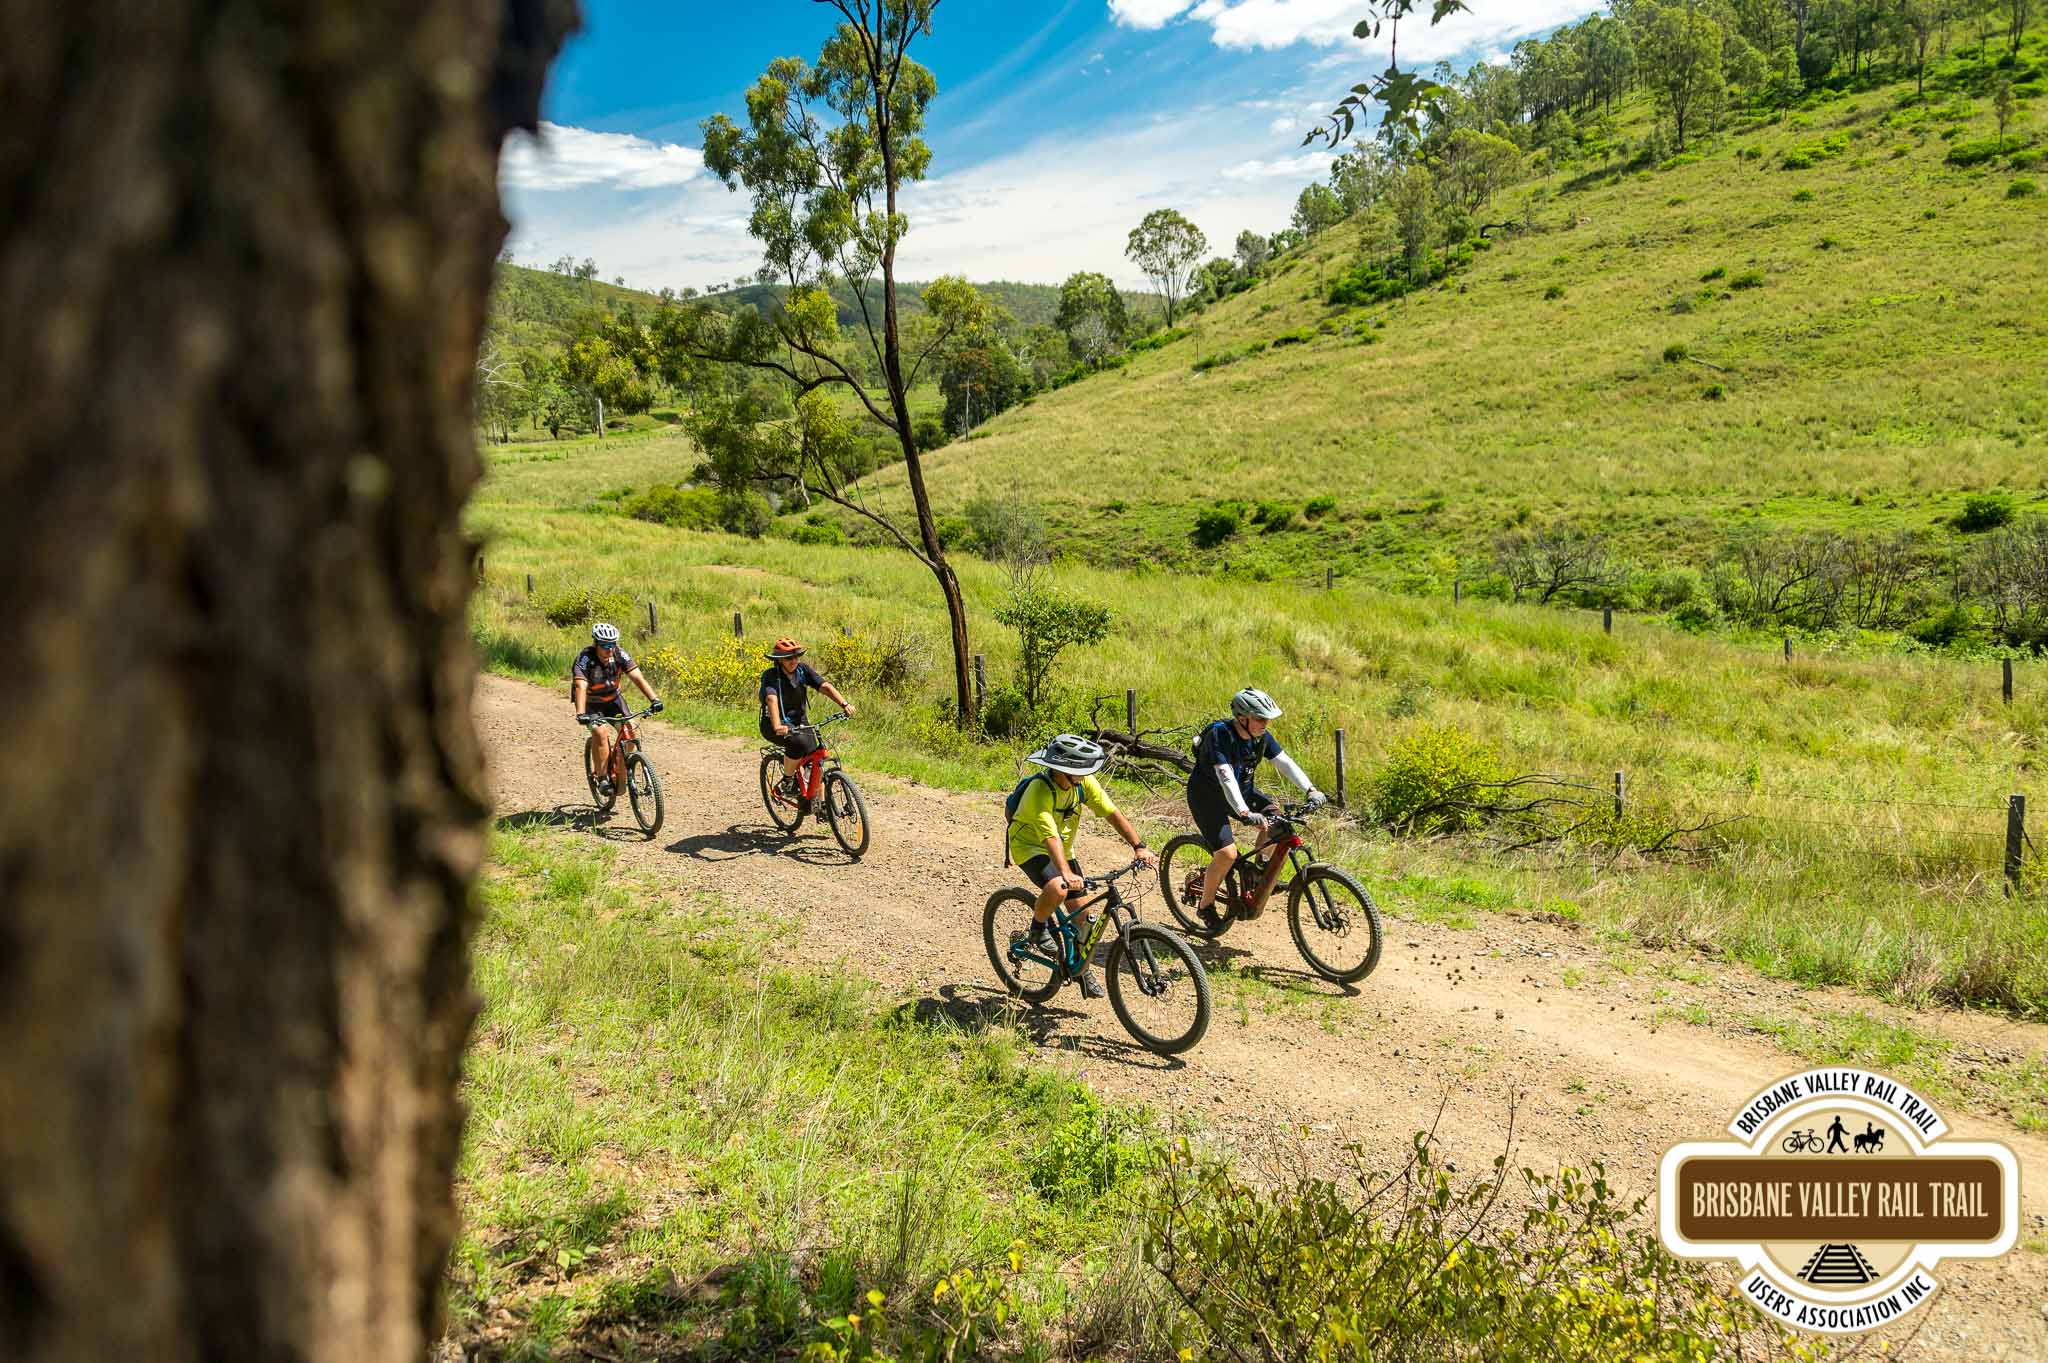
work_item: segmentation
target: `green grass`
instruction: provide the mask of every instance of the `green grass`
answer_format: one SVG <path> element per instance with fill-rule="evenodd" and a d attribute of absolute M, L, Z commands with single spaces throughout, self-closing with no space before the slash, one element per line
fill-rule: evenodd
<path fill-rule="evenodd" d="M 494 835 L 474 963 L 483 1006 L 463 1081 L 471 1118 L 458 1182 L 465 1226 L 451 1268 L 453 1333 L 536 1358 L 561 1339 L 626 1331 L 643 1355 L 687 1348 L 770 1351 L 856 1305 L 870 1288 L 909 1301 L 957 1266 L 1000 1264 L 1014 1241 L 1024 1242 L 1031 1307 L 1025 1337 L 1061 1311 L 1079 1310 L 1126 1240 L 1119 1202 L 1141 1160 L 1132 1115 L 1107 1113 L 1082 1086 L 1026 1061 L 1020 1035 L 1000 1025 L 967 1025 L 890 1000 L 849 974 L 798 974 L 769 965 L 761 917 L 620 873 L 611 854 L 568 831 L 537 825 Z"/>
<path fill-rule="evenodd" d="M 1325 849 L 1366 870 L 1392 913 L 1463 925 L 1475 911 L 1550 913 L 1557 902 L 1651 944 L 1696 946 L 1802 982 L 1847 984 L 1905 999 L 1987 1002 L 2038 1016 L 2048 1014 L 2048 915 L 2037 898 L 2009 901 L 1998 890 L 2006 792 L 2031 788 L 2034 757 L 2048 737 L 2048 676 L 2023 663 L 2014 705 L 1999 702 L 1997 667 L 1926 657 L 1823 655 L 1786 665 L 1768 650 L 1637 622 L 1608 637 L 1595 617 L 1498 603 L 1419 598 L 1360 589 L 1282 590 L 1258 582 L 1070 566 L 1057 571 L 1062 584 L 1113 606 L 1114 636 L 1061 658 L 1060 680 L 1071 696 L 1060 722 L 1084 726 L 1092 697 L 1119 715 L 1125 687 L 1138 690 L 1141 727 L 1184 726 L 1214 716 L 1237 685 L 1272 690 L 1289 710 L 1277 732 L 1322 783 L 1333 786 L 1333 730 L 1346 729 L 1354 798 L 1391 745 L 1427 724 L 1454 726 L 1496 747 L 1507 770 L 1565 772 L 1604 789 L 1619 768 L 1640 807 L 1676 821 L 1737 819 L 1719 830 L 1723 850 L 1690 866 L 1557 862 L 1355 832 Z M 540 607 L 568 587 L 613 587 L 658 604 L 662 645 L 692 653 L 728 637 L 737 610 L 752 637 L 919 634 L 934 664 L 924 684 L 902 698 L 872 697 L 843 743 L 851 763 L 953 788 L 993 791 L 1013 780 L 1021 744 L 965 741 L 938 719 L 933 703 L 950 689 L 934 589 L 924 569 L 898 552 L 670 530 L 579 508 L 620 473 L 647 474 L 688 449 L 681 441 L 646 441 L 622 450 L 498 462 L 471 516 L 488 564 L 474 619 L 487 666 L 559 686 L 582 633 L 543 622 Z M 997 683 L 1015 672 L 1015 644 L 990 618 L 1004 591 L 999 569 L 959 556 L 972 631 Z M 680 720 L 715 733 L 752 734 L 754 709 L 668 695 Z"/>
<path fill-rule="evenodd" d="M 1640 178 L 1594 156 L 1504 194 L 1487 216 L 1504 218 L 1530 198 L 1540 232 L 1504 238 L 1444 284 L 1360 312 L 1383 327 L 1372 347 L 1316 327 L 1351 314 L 1321 300 L 1370 227 L 1341 225 L 1280 262 L 1272 279 L 1185 322 L 1190 337 L 997 418 L 977 441 L 937 452 L 927 475 L 942 512 L 978 496 L 1016 496 L 1043 506 L 1060 528 L 1063 551 L 1099 560 L 1319 576 L 1326 565 L 1398 586 L 1447 591 L 1452 577 L 1484 569 L 1491 541 L 1517 512 L 1600 527 L 1637 563 L 1700 562 L 1727 532 L 1751 526 L 1936 527 L 1971 490 L 2006 485 L 2034 507 L 2048 491 L 2048 383 L 2038 302 L 2048 288 L 2039 200 L 2007 199 L 2008 167 L 1951 168 L 1932 123 L 1893 117 L 1923 112 L 1906 83 L 1815 100 L 1792 118 L 1733 126 L 1701 144 L 1702 159 Z M 1199 512 L 1220 498 L 1305 500 L 1334 496 L 1336 513 L 1271 536 L 1248 531 L 1205 549 L 1190 536 Z M 1973 138 L 1996 131 L 1972 62 L 1958 56 L 1930 74 L 1929 106 L 1974 93 L 1961 124 Z M 1843 150 L 1793 175 L 1774 169 L 1782 154 L 1821 140 Z M 1639 98 L 1622 109 L 1612 136 L 1634 142 L 1650 131 L 1650 108 Z M 2042 132 L 2042 105 L 2024 102 L 2010 142 Z M 1659 361 L 1673 345 L 1728 372 Z M 900 473 L 869 479 L 875 495 L 900 495 Z M 1698 400 L 1707 380 L 1725 388 L 1722 402 Z M 2043 60 L 2043 31 L 2036 29 L 2025 56 Z"/>

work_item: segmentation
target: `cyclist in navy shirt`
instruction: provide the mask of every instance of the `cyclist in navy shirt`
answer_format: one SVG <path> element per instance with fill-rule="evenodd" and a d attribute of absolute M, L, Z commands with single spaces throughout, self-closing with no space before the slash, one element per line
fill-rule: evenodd
<path fill-rule="evenodd" d="M 1231 698 L 1232 719 L 1213 722 L 1197 738 L 1194 769 L 1187 786 L 1188 807 L 1212 856 L 1203 878 L 1198 914 L 1213 928 L 1221 925 L 1213 905 L 1220 885 L 1239 855 L 1231 825 L 1233 820 L 1254 824 L 1261 830 L 1253 853 L 1263 852 L 1268 842 L 1268 817 L 1278 811 L 1278 804 L 1256 787 L 1258 764 L 1267 760 L 1317 804 L 1324 799 L 1303 770 L 1286 754 L 1268 728 L 1283 712 L 1264 691 L 1247 687 Z"/>
<path fill-rule="evenodd" d="M 767 655 L 772 664 L 762 675 L 759 689 L 761 734 L 767 740 L 780 743 L 784 752 L 784 784 L 792 786 L 800 760 L 818 749 L 819 743 L 816 732 L 803 727 L 806 723 L 808 691 L 819 690 L 851 717 L 856 707 L 802 658 L 805 650 L 793 637 L 779 639 Z"/>
<path fill-rule="evenodd" d="M 627 712 L 619 695 L 619 682 L 629 678 L 647 697 L 653 710 L 661 710 L 662 704 L 632 658 L 621 648 L 619 629 L 608 623 L 597 623 L 592 630 L 592 644 L 580 652 L 572 664 L 572 701 L 577 715 L 623 717 Z M 592 724 L 586 745 L 592 771 L 598 772 L 600 789 L 610 789 L 612 726 Z"/>

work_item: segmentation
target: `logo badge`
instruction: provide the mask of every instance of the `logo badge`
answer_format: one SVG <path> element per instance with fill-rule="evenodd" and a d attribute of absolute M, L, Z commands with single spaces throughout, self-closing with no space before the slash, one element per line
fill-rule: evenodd
<path fill-rule="evenodd" d="M 1941 1286 L 1933 1271 L 1943 1259 L 1999 1257 L 2013 1248 L 2019 1228 L 2019 1163 L 2010 1148 L 1995 1142 L 1953 1140 L 1935 1107 L 1904 1085 L 1880 1074 L 1854 1069 L 1817 1069 L 1783 1078 L 1744 1103 L 1727 1128 L 1734 1141 L 1686 1142 L 1667 1151 L 1659 1170 L 1659 1231 L 1665 1247 L 1682 1258 L 1735 1260 L 1743 1270 L 1742 1291 L 1765 1312 L 1795 1329 L 1834 1334 L 1861 1332 L 1893 1322 L 1928 1301 Z"/>

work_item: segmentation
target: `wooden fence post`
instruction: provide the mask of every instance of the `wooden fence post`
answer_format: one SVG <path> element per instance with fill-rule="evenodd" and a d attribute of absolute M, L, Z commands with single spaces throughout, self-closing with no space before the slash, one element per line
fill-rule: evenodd
<path fill-rule="evenodd" d="M 1341 808 L 1346 807 L 1346 748 L 1345 731 L 1341 728 L 1334 730 L 1335 742 L 1335 797 L 1337 805 Z"/>
<path fill-rule="evenodd" d="M 985 705 L 987 692 L 986 668 L 984 655 L 977 653 L 972 656 L 975 681 L 974 703 L 977 717 Z"/>
<path fill-rule="evenodd" d="M 2009 796 L 2004 870 L 2008 894 L 2016 895 L 2020 892 L 2025 836 L 2025 814 L 2026 800 L 2023 794 L 2015 793 Z"/>
<path fill-rule="evenodd" d="M 648 625 L 648 631 L 650 635 L 658 634 L 658 620 L 656 604 L 651 598 L 647 603 Z"/>
<path fill-rule="evenodd" d="M 1462 596 L 1462 578 L 1454 579 L 1454 605 L 1460 604 Z"/>
<path fill-rule="evenodd" d="M 1325 576 L 1325 590 L 1331 590 L 1334 586 L 1334 567 L 1326 565 Z"/>
<path fill-rule="evenodd" d="M 1134 740 L 1137 734 L 1137 706 L 1135 689 L 1126 689 L 1126 706 L 1127 728 Z"/>
<path fill-rule="evenodd" d="M 1613 611 L 1611 606 L 1604 606 L 1603 611 L 1603 632 L 1608 635 L 1612 635 L 1613 619 Z"/>
<path fill-rule="evenodd" d="M 526 574 L 526 594 L 529 598 L 532 596 L 534 587 L 533 576 L 530 572 Z"/>
<path fill-rule="evenodd" d="M 2013 662 L 2009 657 L 2003 660 L 2002 693 L 2004 702 L 2009 705 L 2013 698 Z"/>
<path fill-rule="evenodd" d="M 1792 649 L 1792 642 L 1788 633 L 1784 638 L 1783 649 L 1783 654 L 1785 661 L 1789 663 L 1792 659 L 1793 654 Z"/>
<path fill-rule="evenodd" d="M 744 636 L 742 612 L 735 611 L 733 618 L 733 626 L 735 637 L 743 638 Z"/>
<path fill-rule="evenodd" d="M 480 584 L 486 580 L 486 556 L 482 553 L 478 553 L 475 565 L 476 580 Z"/>

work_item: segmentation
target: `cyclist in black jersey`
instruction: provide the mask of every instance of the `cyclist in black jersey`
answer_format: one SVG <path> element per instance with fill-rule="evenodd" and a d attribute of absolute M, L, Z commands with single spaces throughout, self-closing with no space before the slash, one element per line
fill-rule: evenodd
<path fill-rule="evenodd" d="M 819 745 L 815 731 L 806 728 L 808 691 L 819 690 L 851 717 L 856 707 L 802 658 L 806 650 L 795 638 L 783 637 L 766 654 L 772 665 L 763 671 L 758 691 L 760 704 L 759 729 L 764 739 L 781 744 L 784 754 L 784 791 L 794 790 L 796 772 L 801 759 L 816 751 Z"/>
<path fill-rule="evenodd" d="M 1261 830 L 1253 854 L 1263 853 L 1269 838 L 1268 818 L 1278 810 L 1277 802 L 1256 788 L 1256 770 L 1262 760 L 1268 761 L 1318 805 L 1326 800 L 1301 768 L 1286 754 L 1268 728 L 1283 711 L 1263 690 L 1247 687 L 1231 699 L 1232 718 L 1211 723 L 1196 740 L 1194 769 L 1186 788 L 1187 805 L 1213 858 L 1204 874 L 1198 912 L 1211 927 L 1221 924 L 1213 905 L 1219 888 L 1239 855 L 1231 825 L 1233 820 L 1254 824 Z"/>
<path fill-rule="evenodd" d="M 627 713 L 619 696 L 620 679 L 629 678 L 657 709 L 662 708 L 658 697 L 631 657 L 621 648 L 619 630 L 608 622 L 593 625 L 592 643 L 578 654 L 572 666 L 572 699 L 575 713 L 622 717 Z M 600 786 L 610 788 L 612 726 L 590 725 L 588 743 L 591 770 L 601 773 Z"/>

